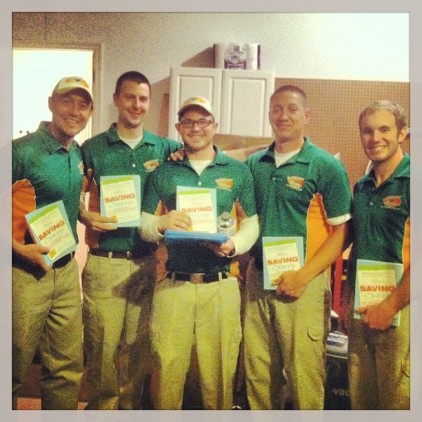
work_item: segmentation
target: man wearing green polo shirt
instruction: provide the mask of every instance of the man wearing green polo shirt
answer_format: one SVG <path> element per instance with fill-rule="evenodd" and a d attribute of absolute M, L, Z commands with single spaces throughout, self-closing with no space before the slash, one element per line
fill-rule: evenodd
<path fill-rule="evenodd" d="M 118 120 L 106 131 L 86 141 L 82 146 L 86 175 L 84 190 L 90 194 L 88 209 L 81 203 L 81 220 L 86 226 L 86 242 L 89 247 L 89 253 L 82 277 L 84 304 L 85 349 L 87 362 L 88 403 L 86 409 L 140 409 L 145 376 L 148 372 L 149 356 L 149 339 L 148 328 L 151 299 L 157 268 L 154 246 L 142 241 L 137 227 L 116 227 L 114 217 L 100 216 L 100 188 L 103 176 L 130 176 L 135 175 L 140 177 L 140 188 L 138 193 L 142 202 L 144 186 L 148 175 L 152 172 L 173 152 L 181 148 L 181 143 L 157 136 L 144 129 L 144 120 L 149 110 L 151 97 L 150 83 L 144 75 L 135 71 L 128 71 L 118 78 L 113 99 L 118 112 Z"/>
<path fill-rule="evenodd" d="M 62 199 L 74 238 L 77 240 L 78 207 L 83 178 L 82 156 L 74 137 L 85 128 L 93 109 L 92 95 L 88 83 L 81 78 L 72 76 L 63 78 L 56 84 L 48 103 L 52 116 L 52 122 L 42 122 L 36 131 L 12 142 L 12 235 L 13 260 L 12 271 L 12 367 L 13 409 L 17 404 L 17 396 L 37 351 L 42 366 L 41 387 L 42 409 L 64 410 L 77 409 L 80 383 L 83 373 L 81 298 L 78 267 L 72 251 L 49 266 L 43 256 L 51 250 L 47 247 L 35 244 L 30 235 L 25 217 L 28 213 Z"/>
<path fill-rule="evenodd" d="M 146 188 L 142 216 L 142 237 L 153 242 L 161 241 L 166 230 L 186 231 L 190 229 L 192 221 L 188 210 L 196 206 L 186 206 L 185 211 L 179 209 L 175 204 L 182 199 L 176 193 L 178 187 L 199 188 L 208 188 L 216 194 L 216 216 L 228 211 L 237 222 L 238 231 L 222 244 L 197 242 L 189 243 L 168 242 L 167 277 L 159 282 L 155 288 L 151 321 L 152 355 L 152 396 L 154 409 L 181 409 L 185 379 L 189 368 L 192 346 L 195 345 L 199 370 L 199 380 L 204 409 L 231 409 L 233 402 L 233 387 L 241 337 L 240 308 L 240 293 L 237 279 L 231 272 L 232 257 L 247 252 L 258 236 L 258 229 L 252 177 L 246 165 L 222 153 L 213 143 L 213 137 L 217 128 L 209 102 L 201 97 L 194 97 L 185 101 L 178 113 L 179 121 L 176 126 L 184 142 L 186 155 L 183 161 L 166 162 L 149 177 Z M 202 203 L 196 205 L 208 210 L 211 205 Z"/>
<path fill-rule="evenodd" d="M 352 409 L 362 410 L 366 409 L 405 410 L 410 408 L 410 227 L 410 157 L 403 153 L 402 145 L 407 135 L 406 118 L 403 108 L 394 102 L 382 100 L 374 103 L 364 109 L 359 116 L 359 126 L 362 148 L 372 164 L 372 170 L 358 181 L 354 188 L 353 218 L 354 234 L 353 245 L 349 260 L 348 282 L 343 292 L 341 319 L 349 336 L 348 349 L 349 390 Z M 367 292 L 371 292 L 369 296 L 378 296 L 374 302 L 365 298 Z M 382 295 L 375 292 L 388 290 Z M 359 301 L 353 302 L 356 295 Z"/>
<path fill-rule="evenodd" d="M 286 85 L 275 90 L 270 100 L 269 119 L 276 139 L 266 150 L 253 154 L 247 161 L 253 175 L 261 235 L 253 250 L 247 274 L 247 299 L 245 309 L 244 332 L 245 368 L 248 403 L 251 409 L 283 409 L 285 402 L 284 391 L 287 386 L 294 409 L 323 409 L 324 403 L 325 369 L 325 343 L 329 331 L 330 313 L 330 282 L 326 270 L 342 252 L 347 238 L 347 222 L 350 218 L 351 196 L 349 182 L 343 164 L 330 154 L 313 144 L 304 133 L 306 124 L 310 121 L 310 112 L 305 92 L 296 86 Z M 272 289 L 264 287 L 264 276 L 271 273 Z M 263 237 L 268 239 L 268 246 L 263 247 Z M 263 259 L 264 253 L 276 258 Z M 290 270 L 290 263 L 300 263 L 294 265 Z"/>

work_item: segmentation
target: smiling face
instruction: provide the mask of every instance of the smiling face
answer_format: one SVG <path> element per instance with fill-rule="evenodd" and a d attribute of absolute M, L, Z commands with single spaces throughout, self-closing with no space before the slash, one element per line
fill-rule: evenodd
<path fill-rule="evenodd" d="M 361 142 L 365 153 L 372 162 L 374 166 L 390 166 L 394 167 L 401 159 L 403 155 L 401 146 L 407 134 L 407 128 L 399 130 L 397 127 L 394 115 L 390 111 L 384 110 L 377 110 L 363 117 L 360 123 L 360 132 Z"/>
<path fill-rule="evenodd" d="M 269 119 L 276 141 L 276 145 L 284 150 L 284 152 L 292 151 L 301 147 L 304 140 L 304 129 L 310 118 L 310 112 L 306 105 L 304 100 L 297 92 L 285 91 L 273 95 L 270 105 Z"/>
<path fill-rule="evenodd" d="M 210 153 L 214 154 L 213 149 L 212 141 L 218 125 L 209 113 L 199 108 L 193 108 L 183 113 L 180 119 L 180 122 L 175 125 L 180 134 L 185 145 L 185 151 L 189 154 L 195 153 L 196 154 L 201 153 L 203 154 Z"/>
<path fill-rule="evenodd" d="M 149 86 L 145 83 L 140 83 L 129 80 L 124 80 L 118 93 L 113 94 L 114 103 L 118 110 L 118 125 L 130 130 L 131 129 L 142 128 L 144 119 L 149 110 L 150 104 L 150 91 Z"/>
<path fill-rule="evenodd" d="M 64 94 L 53 94 L 48 100 L 49 109 L 52 113 L 52 121 L 50 125 L 50 129 L 56 139 L 65 144 L 72 140 L 79 133 L 85 128 L 92 113 L 93 107 L 92 102 L 84 91 L 80 90 L 74 90 Z"/>

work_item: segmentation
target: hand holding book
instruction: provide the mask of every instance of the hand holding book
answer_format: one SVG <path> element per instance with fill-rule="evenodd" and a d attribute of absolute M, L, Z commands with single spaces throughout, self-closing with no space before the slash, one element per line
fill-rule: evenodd
<path fill-rule="evenodd" d="M 117 217 L 115 216 L 110 217 L 102 216 L 99 212 L 89 211 L 84 208 L 82 210 L 80 207 L 79 216 L 80 220 L 85 226 L 89 227 L 95 231 L 104 232 L 118 229 L 117 228 Z"/>
<path fill-rule="evenodd" d="M 47 264 L 45 259 L 45 255 L 49 253 L 50 249 L 49 247 L 44 246 L 37 244 L 22 244 L 13 239 L 12 244 L 13 253 L 17 256 L 22 260 L 30 265 L 35 267 L 37 266 L 41 267 L 45 271 L 51 270 L 52 266 Z"/>
<path fill-rule="evenodd" d="M 76 242 L 72 232 L 66 212 L 62 201 L 58 201 L 35 210 L 25 216 L 28 223 L 30 233 L 33 239 L 36 243 L 49 249 L 47 253 L 43 256 L 48 266 L 55 262 L 62 257 L 76 249 Z"/>
<path fill-rule="evenodd" d="M 387 323 L 387 321 L 391 319 L 390 325 L 398 326 L 400 323 L 400 311 L 392 316 L 388 304 L 384 301 L 397 287 L 401 280 L 403 273 L 403 265 L 399 263 L 382 262 L 370 260 L 357 259 L 357 272 L 354 309 L 355 307 L 354 318 L 359 319 L 363 318 L 366 323 L 371 324 L 375 327 L 384 327 Z"/>
<path fill-rule="evenodd" d="M 383 331 L 393 325 L 398 325 L 399 321 L 396 316 L 396 312 L 390 307 L 386 301 L 382 301 L 382 302 L 375 304 L 364 306 L 360 306 L 354 310 L 360 315 L 363 320 L 370 328 L 379 330 Z"/>

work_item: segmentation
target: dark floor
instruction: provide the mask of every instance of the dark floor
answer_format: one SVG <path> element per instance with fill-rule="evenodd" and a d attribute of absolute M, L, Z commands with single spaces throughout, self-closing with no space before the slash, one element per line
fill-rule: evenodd
<path fill-rule="evenodd" d="M 18 410 L 34 410 L 41 409 L 40 390 L 39 377 L 40 379 L 41 365 L 39 364 L 33 364 L 20 391 L 18 401 Z M 183 408 L 185 410 L 198 410 L 202 409 L 202 405 L 200 395 L 198 394 L 199 388 L 196 382 L 196 378 L 191 373 L 189 374 L 185 390 Z M 246 406 L 246 400 L 240 385 L 240 387 L 236 393 L 235 391 L 235 405 L 244 409 Z M 86 386 L 83 380 L 81 389 L 80 398 L 79 409 L 83 409 L 86 405 Z M 146 392 L 143 402 L 143 409 L 153 409 L 149 398 L 149 394 Z"/>
<path fill-rule="evenodd" d="M 40 386 L 39 382 L 41 369 L 41 365 L 34 363 L 31 367 L 26 379 L 19 393 L 19 397 L 17 402 L 17 406 L 18 410 L 37 410 L 41 409 L 40 390 Z M 81 395 L 81 400 L 79 404 L 79 409 L 83 409 L 86 405 L 85 399 L 84 388 L 82 388 Z"/>
<path fill-rule="evenodd" d="M 330 358 L 327 363 L 327 384 L 325 404 L 325 410 L 346 410 L 350 409 L 350 404 L 348 395 L 347 376 L 347 370 L 344 361 Z M 33 364 L 29 372 L 26 380 L 20 392 L 20 397 L 18 400 L 18 410 L 30 410 L 41 409 L 39 378 L 41 366 L 38 364 Z M 184 396 L 183 410 L 202 410 L 202 405 L 199 390 L 198 379 L 196 375 L 194 366 L 188 375 Z M 247 400 L 246 400 L 244 384 L 244 374 L 242 368 L 239 368 L 235 384 L 234 399 L 235 408 L 241 410 L 241 409 L 248 410 Z M 83 380 L 81 389 L 79 409 L 83 409 L 86 405 L 86 386 Z M 147 384 L 146 393 L 143 400 L 143 409 L 152 409 L 151 403 L 149 399 L 149 389 Z M 288 403 L 285 410 L 293 408 Z"/>

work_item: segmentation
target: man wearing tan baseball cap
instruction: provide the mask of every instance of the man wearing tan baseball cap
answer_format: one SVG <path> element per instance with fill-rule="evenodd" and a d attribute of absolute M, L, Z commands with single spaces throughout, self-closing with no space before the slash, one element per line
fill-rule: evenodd
<path fill-rule="evenodd" d="M 36 353 L 42 366 L 41 389 L 42 409 L 61 410 L 77 409 L 80 385 L 83 373 L 82 330 L 82 309 L 78 267 L 72 251 L 60 257 L 50 265 L 46 263 L 45 256 L 50 251 L 49 247 L 36 244 L 31 238 L 25 216 L 29 213 L 61 200 L 69 222 L 70 231 L 77 242 L 77 223 L 83 176 L 82 154 L 74 137 L 84 129 L 92 114 L 93 105 L 90 87 L 81 77 L 70 76 L 60 80 L 47 100 L 52 116 L 51 121 L 42 121 L 37 130 L 12 142 L 12 340 L 12 408 L 17 409 L 17 396 Z"/>
<path fill-rule="evenodd" d="M 91 102 L 93 101 L 93 97 L 91 89 L 88 83 L 82 78 L 78 76 L 69 76 L 61 79 L 56 85 L 53 90 L 53 95 L 56 94 L 63 95 L 68 93 L 72 91 L 78 91 L 86 96 L 87 93 L 89 97 L 88 97 Z"/>

